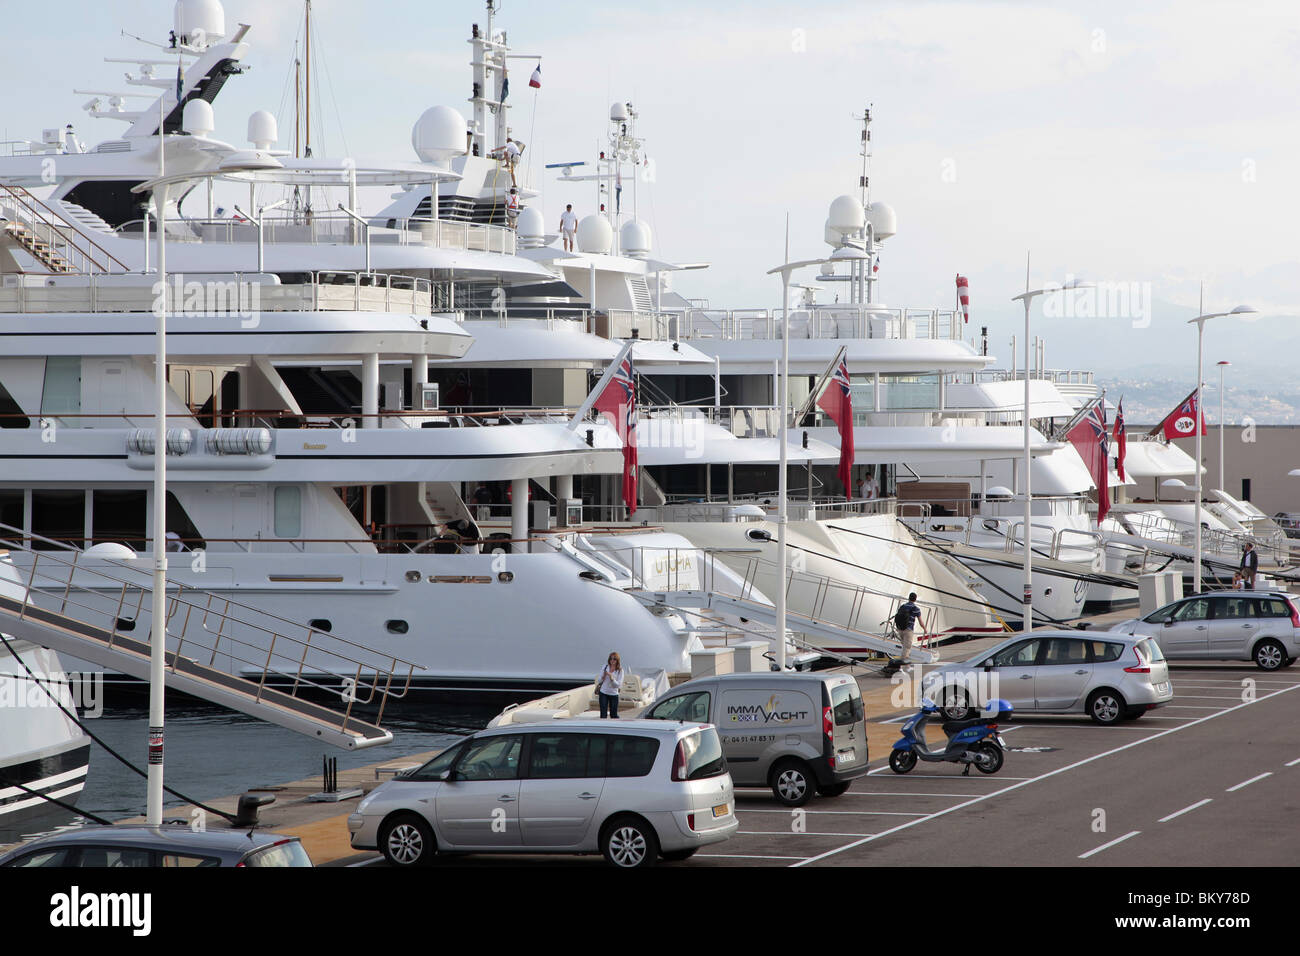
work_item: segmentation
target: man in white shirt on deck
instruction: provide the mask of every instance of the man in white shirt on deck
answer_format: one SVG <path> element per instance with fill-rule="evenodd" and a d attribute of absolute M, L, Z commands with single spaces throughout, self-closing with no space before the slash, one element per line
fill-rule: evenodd
<path fill-rule="evenodd" d="M 874 499 L 879 497 L 880 493 L 880 488 L 873 471 L 869 469 L 859 485 L 859 496 L 863 499 Z"/>
<path fill-rule="evenodd" d="M 513 138 L 507 138 L 506 144 L 491 151 L 490 155 L 494 158 L 503 160 L 509 169 L 512 185 L 517 187 L 516 174 L 516 165 L 523 149 Z"/>
<path fill-rule="evenodd" d="M 560 231 L 563 238 L 564 251 L 574 252 L 574 242 L 578 220 L 572 209 L 572 205 L 568 204 L 560 219 Z"/>

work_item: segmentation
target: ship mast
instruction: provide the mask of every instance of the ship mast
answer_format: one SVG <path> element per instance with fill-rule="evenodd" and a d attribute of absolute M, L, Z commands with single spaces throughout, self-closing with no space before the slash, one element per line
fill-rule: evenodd
<path fill-rule="evenodd" d="M 869 180 L 871 152 L 871 139 L 870 126 L 872 119 L 870 103 L 862 115 L 853 117 L 862 123 L 860 138 L 860 154 L 862 159 L 859 185 L 862 208 L 867 215 L 863 231 L 864 251 L 868 257 L 853 263 L 855 281 L 851 283 L 851 300 L 860 303 L 871 303 L 873 299 L 875 248 L 875 239 L 870 217 L 869 190 Z"/>

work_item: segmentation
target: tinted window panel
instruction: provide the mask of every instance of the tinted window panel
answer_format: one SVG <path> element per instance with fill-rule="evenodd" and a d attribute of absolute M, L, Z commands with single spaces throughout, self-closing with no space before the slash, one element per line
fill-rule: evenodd
<path fill-rule="evenodd" d="M 514 779 L 518 776 L 520 755 L 523 739 L 521 735 L 487 737 L 471 743 L 462 760 L 457 766 L 456 777 L 462 780 Z"/>
<path fill-rule="evenodd" d="M 590 739 L 587 735 L 567 733 L 533 736 L 528 776 L 536 779 L 577 778 L 586 776 L 589 743 Z"/>
<path fill-rule="evenodd" d="M 220 859 L 213 857 L 205 857 L 171 853 L 164 853 L 161 857 L 161 866 L 165 868 L 197 868 L 220 867 Z"/>
<path fill-rule="evenodd" d="M 993 666 L 1025 666 L 1032 665 L 1036 658 L 1041 641 L 1034 639 L 1007 648 L 995 655 L 992 659 Z"/>
<path fill-rule="evenodd" d="M 1215 602 L 1214 619 L 1240 619 L 1254 617 L 1254 611 L 1255 599 L 1243 597 L 1218 598 Z"/>
<path fill-rule="evenodd" d="M 147 868 L 151 866 L 152 851 L 143 848 L 123 847 L 91 847 L 82 847 L 78 860 L 75 865 L 84 868 Z"/>
<path fill-rule="evenodd" d="M 1100 641 L 1090 641 L 1089 646 L 1093 662 L 1106 662 L 1118 660 L 1122 653 L 1123 648 L 1122 644 Z"/>
<path fill-rule="evenodd" d="M 67 850 L 63 849 L 54 849 L 34 852 L 18 858 L 7 863 L 6 867 L 61 867 L 66 865 Z"/>
<path fill-rule="evenodd" d="M 607 745 L 608 739 L 606 735 L 595 734 L 589 736 L 586 777 L 606 777 Z"/>
<path fill-rule="evenodd" d="M 1211 600 L 1204 598 L 1187 601 L 1180 605 L 1175 612 L 1173 617 L 1175 621 L 1207 620 L 1210 615 Z"/>
<path fill-rule="evenodd" d="M 863 719 L 864 714 L 860 692 L 856 682 L 845 684 L 832 688 L 831 692 L 834 720 L 835 726 L 842 726 L 851 725 Z"/>
<path fill-rule="evenodd" d="M 1055 638 L 1048 640 L 1044 657 L 1041 663 L 1048 665 L 1059 665 L 1080 664 L 1088 662 L 1088 653 L 1085 641 L 1078 639 Z"/>
<path fill-rule="evenodd" d="M 644 776 L 649 774 L 655 760 L 660 742 L 654 738 L 638 737 L 619 735 L 609 735 L 607 739 L 608 758 L 606 775 L 610 777 L 627 777 Z"/>
<path fill-rule="evenodd" d="M 679 744 L 685 748 L 687 760 L 687 780 L 693 780 L 717 776 L 727 772 L 726 764 L 722 751 L 719 737 L 715 729 L 707 728 L 699 733 L 683 738 Z"/>
<path fill-rule="evenodd" d="M 309 867 L 313 865 L 306 851 L 299 841 L 291 841 L 257 851 L 246 858 L 244 862 L 247 867 L 271 868 L 288 867 Z"/>
<path fill-rule="evenodd" d="M 442 773 L 450 769 L 452 764 L 463 748 L 460 744 L 451 747 L 436 756 L 416 770 L 400 778 L 402 779 L 415 780 L 437 780 Z"/>
<path fill-rule="evenodd" d="M 1262 617 L 1290 617 L 1290 611 L 1285 601 L 1278 599 L 1261 599 L 1259 602 L 1259 609 L 1258 614 Z"/>

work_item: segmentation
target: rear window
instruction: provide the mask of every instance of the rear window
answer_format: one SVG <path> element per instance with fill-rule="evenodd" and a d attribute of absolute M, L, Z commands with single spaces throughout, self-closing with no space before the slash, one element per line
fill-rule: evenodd
<path fill-rule="evenodd" d="M 204 868 L 220 866 L 220 859 L 216 857 L 197 856 L 185 854 L 163 852 L 160 864 L 163 868 Z"/>
<path fill-rule="evenodd" d="M 1259 600 L 1259 616 L 1264 617 L 1290 617 L 1290 609 L 1285 601 L 1281 599 L 1271 598 Z"/>
<path fill-rule="evenodd" d="M 632 777 L 648 775 L 654 763 L 660 743 L 656 738 L 620 735 L 609 735 L 607 739 L 607 754 L 606 777 Z"/>
<path fill-rule="evenodd" d="M 721 775 L 727 772 L 726 762 L 722 752 L 720 740 L 716 730 L 710 727 L 681 739 L 678 745 L 684 748 L 686 756 L 686 779 L 691 780 L 703 779 Z"/>
<path fill-rule="evenodd" d="M 1136 646 L 1143 658 L 1149 662 L 1155 662 L 1166 660 L 1158 643 L 1151 639 L 1147 639 L 1138 643 Z"/>
<path fill-rule="evenodd" d="M 849 682 L 831 688 L 831 694 L 834 722 L 836 726 L 843 726 L 855 724 L 863 719 L 864 713 L 860 692 L 856 682 Z"/>
<path fill-rule="evenodd" d="M 299 841 L 293 840 L 271 846 L 255 851 L 244 858 L 243 864 L 248 867 L 309 867 L 313 865 L 306 851 Z"/>

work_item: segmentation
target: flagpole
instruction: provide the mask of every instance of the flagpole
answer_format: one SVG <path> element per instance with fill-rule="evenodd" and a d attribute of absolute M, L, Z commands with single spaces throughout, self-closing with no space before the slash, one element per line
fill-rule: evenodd
<path fill-rule="evenodd" d="M 788 421 L 789 329 L 788 321 L 790 276 L 789 261 L 789 215 L 787 211 L 785 233 L 785 252 L 783 260 L 787 267 L 782 270 L 783 299 L 782 316 L 782 372 L 780 380 L 780 399 L 778 502 L 778 576 L 776 600 L 776 657 L 778 672 L 786 669 L 787 581 L 787 521 L 788 517 L 787 480 L 788 451 L 787 446 Z"/>

